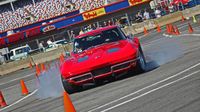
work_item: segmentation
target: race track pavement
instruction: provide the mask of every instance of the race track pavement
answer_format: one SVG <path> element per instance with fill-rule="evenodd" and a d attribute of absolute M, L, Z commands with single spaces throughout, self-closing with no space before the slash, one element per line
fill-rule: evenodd
<path fill-rule="evenodd" d="M 77 111 L 78 112 L 196 112 L 200 111 L 200 40 L 200 28 L 199 24 L 192 24 L 195 33 L 189 34 L 187 30 L 187 23 L 176 22 L 175 24 L 179 26 L 181 33 L 179 36 L 173 36 L 165 34 L 165 31 L 159 34 L 155 31 L 152 30 L 147 36 L 140 37 L 146 57 L 149 61 L 148 62 L 149 71 L 141 74 L 128 76 L 120 78 L 116 81 L 112 82 L 106 82 L 102 85 L 97 87 L 90 87 L 83 91 L 69 95 Z M 0 111 L 5 112 L 63 112 L 63 101 L 62 97 L 55 98 L 39 99 L 36 97 L 37 89 L 36 82 L 34 74 L 34 70 L 25 69 L 0 78 L 0 88 L 3 92 L 6 100 L 9 106 L 5 108 L 1 108 Z M 21 96 L 19 81 L 22 77 L 25 81 L 30 92 L 29 97 Z M 141 34 L 137 35 L 141 36 Z"/>

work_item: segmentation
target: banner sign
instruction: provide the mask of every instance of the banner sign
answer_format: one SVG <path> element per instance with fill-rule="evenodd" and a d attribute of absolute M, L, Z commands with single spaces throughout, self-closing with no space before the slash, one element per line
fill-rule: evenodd
<path fill-rule="evenodd" d="M 180 3 L 184 4 L 184 5 L 188 3 L 190 1 L 188 0 L 173 0 L 173 3 L 177 5 Z"/>
<path fill-rule="evenodd" d="M 33 29 L 26 30 L 26 37 L 29 37 L 37 35 L 41 33 L 40 28 L 42 27 L 38 26 L 40 27 L 31 28 Z"/>
<path fill-rule="evenodd" d="M 51 31 L 56 29 L 55 25 L 49 25 L 45 27 L 41 30 L 44 32 L 46 32 Z"/>
<path fill-rule="evenodd" d="M 136 5 L 142 3 L 146 1 L 149 1 L 147 0 L 128 0 L 128 1 L 130 5 L 131 6 Z"/>
<path fill-rule="evenodd" d="M 86 20 L 87 20 L 95 18 L 102 15 L 106 14 L 105 8 L 103 7 L 101 8 L 87 12 L 86 12 L 82 14 L 85 21 Z"/>
<path fill-rule="evenodd" d="M 0 46 L 1 46 L 6 44 L 4 38 L 0 38 Z"/>
<path fill-rule="evenodd" d="M 21 32 L 20 32 L 7 36 L 8 39 L 8 43 L 12 43 L 20 40 L 21 38 Z"/>
<path fill-rule="evenodd" d="M 111 5 L 106 6 L 105 9 L 107 14 L 110 13 L 115 12 L 113 11 L 117 11 L 130 6 L 128 0 L 123 1 L 114 3 Z"/>

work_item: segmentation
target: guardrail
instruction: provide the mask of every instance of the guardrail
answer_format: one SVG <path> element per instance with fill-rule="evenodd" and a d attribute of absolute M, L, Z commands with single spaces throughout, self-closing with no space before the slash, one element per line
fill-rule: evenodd
<path fill-rule="evenodd" d="M 61 53 L 65 53 L 65 51 L 70 51 L 72 50 L 72 46 L 71 45 L 67 45 L 67 46 L 51 51 L 34 55 L 29 57 L 26 59 L 12 62 L 1 65 L 0 66 L 0 75 L 4 75 L 9 73 L 12 72 L 25 68 L 29 67 L 29 65 L 30 61 L 34 61 L 31 63 L 42 63 L 54 60 L 55 59 L 59 58 L 59 57 Z M 161 26 L 178 21 L 182 19 L 181 17 L 182 13 L 184 17 L 192 17 L 192 16 L 200 14 L 200 6 L 197 6 L 192 8 L 177 12 L 164 16 L 163 16 L 159 18 L 146 21 L 142 22 L 143 23 L 139 23 L 133 24 L 133 25 L 123 29 L 127 34 L 132 33 L 134 34 L 143 32 L 143 28 L 146 27 L 147 29 L 151 29 L 155 28 L 158 23 Z"/>

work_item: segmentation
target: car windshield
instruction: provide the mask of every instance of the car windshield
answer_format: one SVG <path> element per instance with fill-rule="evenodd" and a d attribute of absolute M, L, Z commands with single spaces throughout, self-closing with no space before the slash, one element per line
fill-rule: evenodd
<path fill-rule="evenodd" d="M 76 53 L 78 53 L 91 48 L 96 46 L 101 45 L 105 43 L 109 43 L 125 39 L 125 36 L 121 33 L 123 32 L 120 32 L 118 28 L 113 28 L 115 29 L 111 29 L 109 30 L 103 31 L 99 34 L 94 35 L 90 36 L 90 35 L 80 38 L 74 40 L 73 51 Z"/>

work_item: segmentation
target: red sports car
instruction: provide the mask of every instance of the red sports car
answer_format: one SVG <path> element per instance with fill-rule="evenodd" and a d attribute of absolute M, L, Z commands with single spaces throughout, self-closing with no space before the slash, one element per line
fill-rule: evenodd
<path fill-rule="evenodd" d="M 120 28 L 116 26 L 107 26 L 109 27 L 100 28 L 80 35 L 75 38 L 73 42 L 73 50 L 70 58 L 66 60 L 60 69 L 61 73 L 62 82 L 65 89 L 68 93 L 72 93 L 80 89 L 84 84 L 91 83 L 96 83 L 104 79 L 112 77 L 116 77 L 121 74 L 123 74 L 131 70 L 137 69 L 144 72 L 146 63 L 145 58 L 142 51 L 139 40 L 138 38 L 133 38 L 126 36 Z"/>

